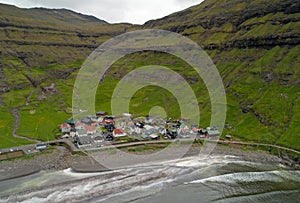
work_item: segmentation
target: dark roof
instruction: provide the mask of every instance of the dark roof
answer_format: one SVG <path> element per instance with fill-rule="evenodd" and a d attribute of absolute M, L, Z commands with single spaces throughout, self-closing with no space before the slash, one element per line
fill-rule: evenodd
<path fill-rule="evenodd" d="M 76 123 L 76 121 L 74 120 L 70 120 L 72 119 L 68 120 L 67 119 L 66 123 L 71 125 L 75 125 Z"/>
<path fill-rule="evenodd" d="M 100 111 L 95 114 L 99 115 L 107 115 L 108 113 L 104 111 Z"/>
<path fill-rule="evenodd" d="M 91 136 L 82 136 L 84 137 L 79 137 L 79 143 L 82 144 L 88 144 L 92 143 L 92 139 Z"/>

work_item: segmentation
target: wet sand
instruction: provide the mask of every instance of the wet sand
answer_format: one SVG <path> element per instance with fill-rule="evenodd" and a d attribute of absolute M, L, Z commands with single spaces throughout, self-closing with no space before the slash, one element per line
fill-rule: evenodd
<path fill-rule="evenodd" d="M 105 167 L 98 163 L 103 163 L 97 159 L 98 156 L 112 162 L 118 162 L 118 166 L 126 167 L 131 165 L 129 160 L 118 153 L 114 152 L 111 150 L 104 150 L 91 153 L 89 156 L 85 155 L 74 155 L 69 152 L 69 150 L 63 147 L 57 147 L 52 153 L 37 155 L 29 159 L 17 159 L 9 161 L 0 161 L 0 181 L 28 175 L 44 170 L 61 170 L 69 168 L 76 172 L 100 172 L 118 168 Z M 283 164 L 287 165 L 286 160 L 284 160 L 278 156 L 272 155 L 265 151 L 257 150 L 243 150 L 239 148 L 217 145 L 212 152 L 211 155 L 224 155 L 238 156 L 241 160 L 269 164 Z M 198 156 L 203 156 L 203 152 L 201 155 L 201 149 L 198 144 L 193 144 L 185 154 L 183 157 L 200 155 Z M 178 149 L 178 147 L 174 147 L 169 150 L 169 156 L 164 157 L 164 160 L 169 160 L 174 159 L 174 155 Z M 148 151 L 139 152 L 134 155 L 145 155 L 150 153 L 156 153 L 157 151 L 146 150 Z M 295 167 L 299 169 L 299 166 Z"/>

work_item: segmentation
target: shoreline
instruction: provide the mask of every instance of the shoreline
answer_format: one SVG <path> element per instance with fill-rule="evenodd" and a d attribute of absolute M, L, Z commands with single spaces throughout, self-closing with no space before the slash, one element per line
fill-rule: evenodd
<path fill-rule="evenodd" d="M 6 160 L 0 162 L 0 170 L 1 174 L 0 181 L 8 180 L 23 177 L 37 173 L 41 171 L 62 170 L 69 168 L 76 173 L 90 173 L 110 171 L 112 170 L 101 165 L 92 157 L 85 155 L 72 154 L 66 147 L 59 146 L 50 154 L 44 154 L 38 155 L 30 159 L 24 159 Z M 292 160 L 282 156 L 274 155 L 266 151 L 257 149 L 249 149 L 245 150 L 240 146 L 226 146 L 221 144 L 217 144 L 213 151 L 209 155 L 228 155 L 240 157 L 241 160 L 261 163 L 264 164 L 270 164 L 274 163 L 281 164 L 293 170 L 299 170 L 300 167 L 299 163 L 291 164 Z M 200 144 L 193 144 L 182 158 L 198 155 L 201 149 Z M 101 152 L 104 156 L 108 154 L 108 149 Z M 146 154 L 150 152 L 154 153 L 155 151 L 148 150 L 140 154 Z"/>

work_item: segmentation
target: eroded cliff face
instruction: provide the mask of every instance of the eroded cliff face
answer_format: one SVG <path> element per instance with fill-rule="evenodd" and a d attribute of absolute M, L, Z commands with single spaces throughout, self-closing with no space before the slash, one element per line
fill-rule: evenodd
<path fill-rule="evenodd" d="M 143 27 L 150 28 L 161 28 L 180 33 L 187 36 L 196 41 L 206 49 L 219 49 L 219 50 L 231 48 L 249 48 L 254 47 L 271 48 L 275 46 L 291 45 L 295 45 L 299 44 L 299 38 L 300 34 L 299 27 L 299 18 L 300 4 L 295 0 L 291 0 L 285 1 L 281 0 L 275 1 L 244 1 L 208 0 L 197 6 L 192 7 L 185 10 L 160 19 L 147 22 Z"/>

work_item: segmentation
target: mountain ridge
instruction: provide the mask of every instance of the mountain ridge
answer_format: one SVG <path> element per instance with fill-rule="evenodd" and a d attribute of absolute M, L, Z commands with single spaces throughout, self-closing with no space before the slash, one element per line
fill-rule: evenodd
<path fill-rule="evenodd" d="M 97 17 L 91 15 L 87 15 L 67 9 L 63 8 L 59 9 L 55 9 L 39 7 L 29 8 L 20 8 L 16 6 L 7 4 L 0 3 L 0 10 L 2 15 L 12 16 L 16 17 L 20 17 L 37 20 L 39 21 L 50 22 L 52 21 L 57 24 L 63 23 L 61 24 L 70 23 L 84 25 L 84 23 L 90 23 L 92 22 L 104 24 L 108 24 L 106 21 L 98 19 Z M 9 18 L 4 19 L 9 22 Z"/>

